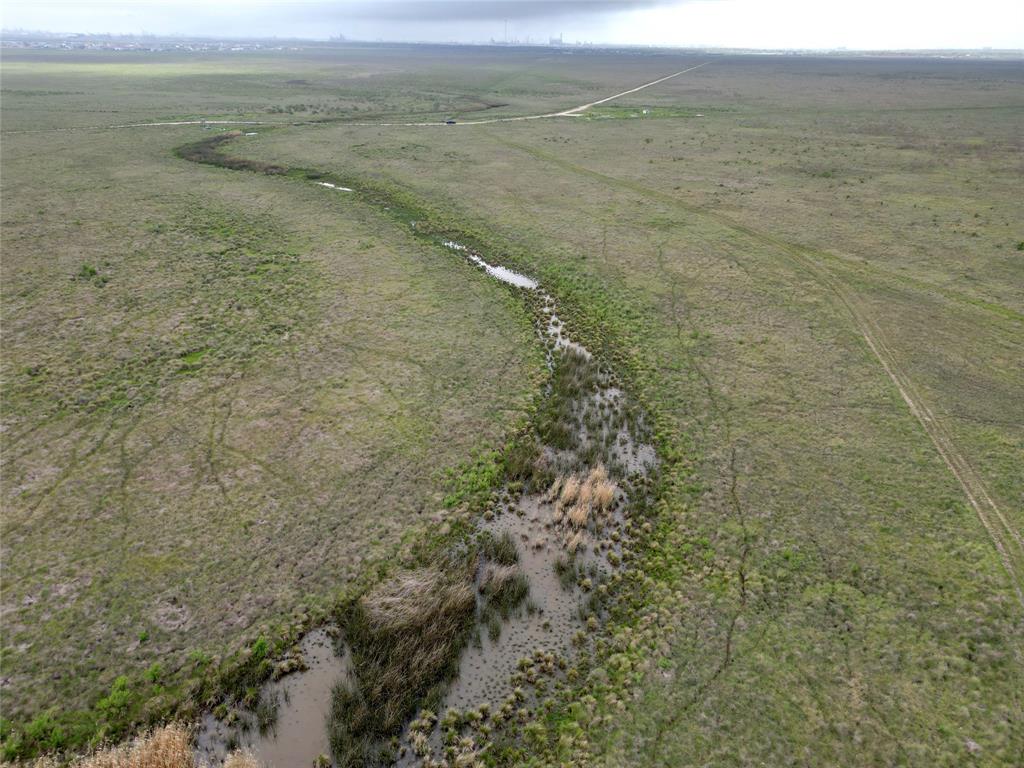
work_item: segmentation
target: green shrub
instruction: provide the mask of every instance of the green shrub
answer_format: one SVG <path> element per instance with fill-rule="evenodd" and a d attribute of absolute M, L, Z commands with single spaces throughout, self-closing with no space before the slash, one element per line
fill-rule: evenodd
<path fill-rule="evenodd" d="M 107 696 L 98 701 L 96 708 L 108 722 L 117 722 L 123 719 L 132 703 L 133 696 L 129 688 L 129 682 L 127 677 L 122 675 L 116 678 Z"/>

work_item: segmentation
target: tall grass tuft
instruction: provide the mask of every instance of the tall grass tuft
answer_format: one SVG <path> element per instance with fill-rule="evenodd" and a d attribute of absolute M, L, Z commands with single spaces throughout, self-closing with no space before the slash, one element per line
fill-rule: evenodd
<path fill-rule="evenodd" d="M 580 480 L 575 476 L 571 476 L 566 479 L 562 485 L 560 496 L 560 501 L 563 506 L 567 506 L 573 503 L 576 499 L 579 493 L 580 487 Z"/>
<path fill-rule="evenodd" d="M 574 505 L 569 511 L 568 516 L 570 522 L 574 528 L 581 528 L 586 526 L 590 513 L 590 505 L 581 501 Z"/>
<path fill-rule="evenodd" d="M 579 491 L 577 497 L 577 504 L 587 507 L 589 510 L 593 496 L 593 486 L 588 479 L 580 485 Z"/>
<path fill-rule="evenodd" d="M 579 548 L 584 544 L 584 535 L 582 531 L 578 531 L 568 539 L 565 546 L 567 551 L 572 555 L 576 553 Z"/>
<path fill-rule="evenodd" d="M 608 474 L 603 464 L 597 463 L 582 479 L 574 474 L 562 479 L 547 494 L 551 499 L 557 492 L 559 500 L 555 508 L 552 519 L 556 525 L 565 520 L 573 528 L 578 530 L 587 526 L 592 514 L 607 512 L 613 507 L 618 486 L 608 479 Z M 575 546 L 579 546 L 582 540 L 576 540 Z"/>
<path fill-rule="evenodd" d="M 75 759 L 71 763 L 59 762 L 53 758 L 42 758 L 33 763 L 33 768 L 56 768 L 61 765 L 70 768 L 206 768 L 206 763 L 197 760 L 192 749 L 190 729 L 182 724 L 170 724 L 140 735 L 130 741 Z M 236 751 L 229 755 L 224 764 L 224 768 L 259 768 L 259 763 L 251 753 Z"/>
<path fill-rule="evenodd" d="M 519 556 L 515 541 L 510 533 L 506 531 L 499 538 L 489 534 L 482 536 L 480 551 L 487 559 L 504 566 L 512 566 L 518 562 Z"/>
<path fill-rule="evenodd" d="M 526 597 L 529 591 L 529 580 L 517 566 L 497 565 L 488 565 L 481 580 L 480 590 L 488 606 L 492 608 L 504 618 L 508 617 L 511 613 Z"/>
<path fill-rule="evenodd" d="M 606 479 L 600 481 L 594 486 L 593 495 L 594 503 L 597 508 L 602 511 L 608 511 L 613 505 L 617 488 L 615 484 Z"/>
<path fill-rule="evenodd" d="M 457 673 L 459 655 L 472 626 L 477 598 L 468 574 L 457 568 L 455 573 L 434 568 L 426 568 L 402 573 L 356 602 L 343 624 L 352 652 L 354 681 L 340 683 L 333 691 L 330 730 L 331 747 L 340 766 L 385 765 L 393 760 L 392 750 L 387 747 L 387 740 L 399 734 L 405 721 L 422 705 L 439 702 L 446 683 Z"/>
<path fill-rule="evenodd" d="M 592 468 L 587 477 L 587 484 L 591 486 L 595 486 L 603 482 L 608 480 L 608 474 L 603 464 L 599 464 Z"/>
<path fill-rule="evenodd" d="M 564 475 L 558 474 L 546 494 L 542 497 L 542 501 L 546 503 L 554 501 L 559 498 L 563 482 L 564 484 L 565 479 Z"/>
<path fill-rule="evenodd" d="M 577 574 L 577 567 L 575 557 L 571 556 L 567 557 L 563 555 L 558 557 L 554 565 L 554 569 L 559 581 L 560 585 L 563 589 L 568 589 L 576 582 Z"/>

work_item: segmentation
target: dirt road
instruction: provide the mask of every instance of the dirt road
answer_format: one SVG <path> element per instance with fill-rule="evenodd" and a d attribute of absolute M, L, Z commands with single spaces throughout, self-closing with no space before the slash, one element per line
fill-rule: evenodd
<path fill-rule="evenodd" d="M 456 122 L 458 126 L 488 125 L 492 124 L 578 116 L 590 108 L 648 88 L 705 66 L 708 62 L 699 64 L 601 99 L 561 111 L 521 116 L 502 117 Z M 17 130 L 4 133 L 27 133 L 74 130 L 108 130 L 134 128 L 184 126 L 193 125 L 241 125 L 245 126 L 266 125 L 302 125 L 311 123 L 278 123 L 266 121 L 220 120 L 197 119 L 193 120 L 130 123 L 102 126 L 89 126 L 32 130 Z M 353 122 L 344 124 L 359 127 L 432 127 L 449 125 L 447 121 L 423 121 L 421 122 Z"/>

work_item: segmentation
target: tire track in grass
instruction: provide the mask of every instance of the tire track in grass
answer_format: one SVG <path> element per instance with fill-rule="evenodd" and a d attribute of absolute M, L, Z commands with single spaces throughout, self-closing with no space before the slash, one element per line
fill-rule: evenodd
<path fill-rule="evenodd" d="M 944 463 L 959 484 L 969 504 L 989 536 L 1006 571 L 1019 604 L 1024 608 L 1024 590 L 1021 576 L 1024 572 L 1024 539 L 989 493 L 981 475 L 960 451 L 947 427 L 927 405 L 909 377 L 900 367 L 896 356 L 886 343 L 880 327 L 863 301 L 820 260 L 824 255 L 740 223 L 727 215 L 686 202 L 670 194 L 578 165 L 548 152 L 489 133 L 495 141 L 576 174 L 659 201 L 714 221 L 759 243 L 781 252 L 835 296 L 852 319 L 859 334 L 930 440 Z"/>

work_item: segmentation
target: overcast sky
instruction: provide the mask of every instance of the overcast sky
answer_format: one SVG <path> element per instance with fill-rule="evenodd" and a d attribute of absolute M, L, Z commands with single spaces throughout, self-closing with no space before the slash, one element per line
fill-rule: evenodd
<path fill-rule="evenodd" d="M 1024 0 L 555 0 L 549 3 L 538 0 L 2 0 L 2 27 L 54 31 L 171 34 L 227 37 L 277 36 L 323 39 L 340 33 L 351 39 L 480 42 L 507 38 L 535 42 L 563 35 L 565 42 L 766 48 L 1024 48 Z"/>

